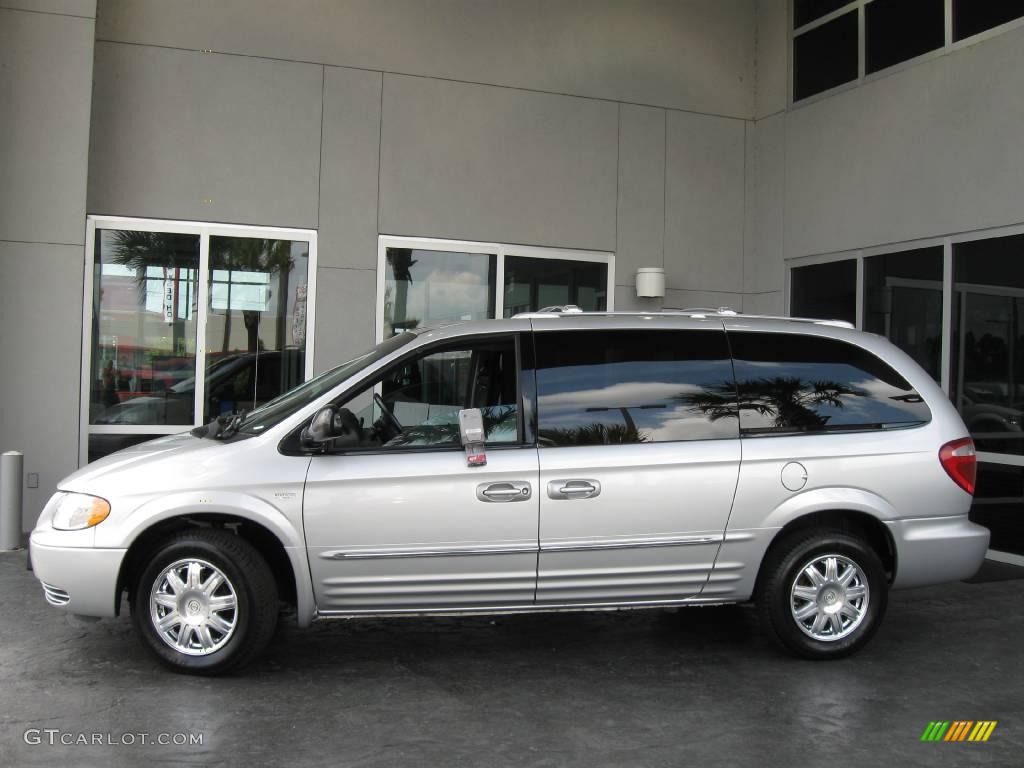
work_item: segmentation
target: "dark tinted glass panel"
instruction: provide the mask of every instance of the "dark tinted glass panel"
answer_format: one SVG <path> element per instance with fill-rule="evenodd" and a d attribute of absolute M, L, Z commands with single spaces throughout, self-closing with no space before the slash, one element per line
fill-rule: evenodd
<path fill-rule="evenodd" d="M 870 257 L 864 260 L 864 330 L 885 336 L 906 352 L 939 382 L 941 368 L 943 251 L 941 246 Z"/>
<path fill-rule="evenodd" d="M 904 426 L 927 422 L 931 413 L 917 392 L 893 369 L 872 354 L 854 345 L 837 340 L 790 334 L 730 332 L 729 337 L 734 355 L 741 428 L 745 434 L 757 434 L 876 429 Z"/>
<path fill-rule="evenodd" d="M 791 316 L 800 317 L 843 320 L 854 323 L 856 319 L 856 260 L 851 260 L 840 261 L 795 268 L 791 272 Z"/>
<path fill-rule="evenodd" d="M 1024 399 L 1024 236 L 1012 236 L 953 245 L 954 264 L 951 396 L 981 451 L 1021 454 L 1023 449 Z"/>
<path fill-rule="evenodd" d="M 960 40 L 1017 18 L 1024 17 L 1024 0 L 953 0 L 953 40 Z"/>
<path fill-rule="evenodd" d="M 990 548 L 1024 555 L 1024 468 L 1013 466 L 979 462 L 976 494 L 970 515 L 970 519 L 989 528 L 992 534 Z"/>
<path fill-rule="evenodd" d="M 793 38 L 793 99 L 799 100 L 856 79 L 858 75 L 858 28 L 857 13 L 853 11 Z"/>
<path fill-rule="evenodd" d="M 812 21 L 849 4 L 850 0 L 794 0 L 794 28 L 798 28 Z"/>
<path fill-rule="evenodd" d="M 724 334 L 713 331 L 616 331 L 610 332 L 555 331 L 536 333 L 539 439 L 542 446 L 561 446 L 679 441 L 737 437 L 735 392 Z"/>
<path fill-rule="evenodd" d="M 88 437 L 88 462 L 92 462 L 97 460 L 117 451 L 165 436 L 158 434 L 141 435 L 135 434 L 108 434 L 90 433 Z"/>
<path fill-rule="evenodd" d="M 872 73 L 943 46 L 945 41 L 944 18 L 944 0 L 874 0 L 865 7 L 866 72 Z"/>
<path fill-rule="evenodd" d="M 607 307 L 607 264 L 570 260 L 529 258 L 508 255 L 505 260 L 504 293 L 504 317 L 512 317 L 515 313 L 533 311 L 546 307 L 573 304 L 585 311 L 604 311 Z"/>

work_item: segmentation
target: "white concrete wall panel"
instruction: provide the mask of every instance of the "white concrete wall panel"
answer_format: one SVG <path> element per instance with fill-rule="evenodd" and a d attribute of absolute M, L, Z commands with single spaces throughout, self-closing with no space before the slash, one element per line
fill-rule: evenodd
<path fill-rule="evenodd" d="M 1024 163 L 1024 28 L 1019 28 L 788 112 L 786 119 L 785 220 L 787 257 L 849 249 L 1024 222 L 1024 197 L 1021 193 Z"/>
<path fill-rule="evenodd" d="M 318 260 L 321 267 L 376 268 L 379 152 L 382 73 L 332 67 L 325 67 L 324 108 L 319 211 Z"/>
<path fill-rule="evenodd" d="M 669 289 L 684 290 L 741 292 L 744 230 L 745 156 L 745 121 L 683 112 L 669 112 L 667 127 L 666 178 L 666 282 Z"/>
<path fill-rule="evenodd" d="M 89 213 L 95 213 L 316 228 L 317 224 L 323 67 L 315 65 L 142 46 L 96 43 L 88 197 Z"/>
<path fill-rule="evenodd" d="M 415 77 L 384 75 L 380 194 L 380 232 L 391 234 L 486 240 L 613 251 L 615 246 L 616 169 L 618 108 L 614 103 Z"/>
<path fill-rule="evenodd" d="M 0 9 L 0 239 L 22 241 L 83 244 L 85 199 L 94 22 L 90 19 L 70 16 Z"/>
<path fill-rule="evenodd" d="M 446 0 L 290 0 L 173 0 L 105 0 L 99 6 L 97 39 L 246 54 L 506 86 L 745 117 L 753 115 L 755 5 L 751 0 L 559 0 Z"/>
<path fill-rule="evenodd" d="M 80 245 L 0 242 L 0 325 L 4 330 L 0 335 L 0 386 L 6 407 L 0 408 L 0 451 L 19 450 L 25 454 L 24 472 L 40 474 L 38 489 L 24 488 L 22 530 L 30 530 L 59 480 L 77 468 L 78 446 L 79 391 L 82 323 L 83 249 Z"/>
<path fill-rule="evenodd" d="M 617 273 L 616 280 L 619 285 L 634 285 L 636 270 L 640 267 L 663 267 L 665 254 L 664 242 L 665 182 L 665 142 L 666 110 L 622 105 L 619 117 L 617 231 L 616 266 Z"/>

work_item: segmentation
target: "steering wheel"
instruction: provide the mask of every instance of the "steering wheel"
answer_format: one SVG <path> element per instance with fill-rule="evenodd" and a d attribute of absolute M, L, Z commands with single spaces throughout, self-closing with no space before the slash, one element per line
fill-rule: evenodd
<path fill-rule="evenodd" d="M 374 392 L 373 399 L 374 403 L 380 408 L 382 416 L 383 426 L 386 431 L 390 433 L 383 442 L 394 438 L 402 434 L 403 428 L 401 424 L 389 408 L 388 408 L 380 394 Z"/>

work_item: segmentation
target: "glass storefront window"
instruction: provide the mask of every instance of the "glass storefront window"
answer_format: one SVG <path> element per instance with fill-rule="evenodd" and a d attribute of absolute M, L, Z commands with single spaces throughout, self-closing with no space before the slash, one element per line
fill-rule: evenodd
<path fill-rule="evenodd" d="M 953 312 L 951 332 L 952 359 L 951 396 L 975 440 L 978 450 L 984 452 L 1021 454 L 1024 447 L 1024 287 L 1024 234 L 959 243 L 953 246 Z"/>
<path fill-rule="evenodd" d="M 91 310 L 84 354 L 80 460 L 91 461 L 147 440 L 184 431 L 224 414 L 254 409 L 305 381 L 315 265 L 315 233 L 299 230 L 91 217 L 88 257 L 92 263 L 87 307 Z"/>
<path fill-rule="evenodd" d="M 466 253 L 422 249 L 387 247 L 385 263 L 384 315 L 384 339 L 405 331 L 447 320 L 479 320 L 495 317 L 496 254 Z"/>
<path fill-rule="evenodd" d="M 558 259 L 544 259 L 507 255 L 505 259 L 503 317 L 508 318 L 517 313 L 537 310 L 544 307 L 572 304 L 585 311 L 604 311 L 607 307 L 608 265 L 603 263 Z"/>
<path fill-rule="evenodd" d="M 305 374 L 306 312 L 309 251 L 307 242 L 243 237 L 210 236 L 209 250 L 209 294 L 206 336 L 205 421 L 225 413 L 256 408 L 302 382 Z"/>
<path fill-rule="evenodd" d="M 791 316 L 842 320 L 854 323 L 856 318 L 857 267 L 854 258 L 794 268 L 791 271 Z"/>
<path fill-rule="evenodd" d="M 941 381 L 943 249 L 942 245 L 869 257 L 864 259 L 864 330 L 885 336 L 909 355 L 937 381 Z"/>
<path fill-rule="evenodd" d="M 191 425 L 194 420 L 193 395 L 181 393 L 182 386 L 195 377 L 200 237 L 196 235 L 98 229 L 96 233 L 93 282 L 92 344 L 89 381 L 89 425 Z"/>

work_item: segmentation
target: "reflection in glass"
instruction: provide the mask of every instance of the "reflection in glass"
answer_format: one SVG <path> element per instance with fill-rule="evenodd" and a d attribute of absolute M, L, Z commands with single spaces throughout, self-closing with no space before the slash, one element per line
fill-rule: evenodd
<path fill-rule="evenodd" d="M 1024 515 L 1020 514 L 1024 502 L 1024 467 L 992 463 L 978 462 L 977 490 L 969 519 L 991 529 L 990 549 L 1024 555 Z"/>
<path fill-rule="evenodd" d="M 272 240 L 257 238 L 210 236 L 209 295 L 206 340 L 205 421 L 223 414 L 255 408 L 303 382 L 305 368 L 308 243 L 304 241 Z"/>
<path fill-rule="evenodd" d="M 505 257 L 504 286 L 504 317 L 508 318 L 517 313 L 535 311 L 545 307 L 573 304 L 585 311 L 604 311 L 607 307 L 608 268 L 605 263 L 510 256 Z"/>
<path fill-rule="evenodd" d="M 938 382 L 941 370 L 943 246 L 937 246 L 869 257 L 864 259 L 864 330 L 885 336 L 909 355 Z"/>
<path fill-rule="evenodd" d="M 953 367 L 951 395 L 980 451 L 1022 454 L 1024 412 L 1024 236 L 1019 235 L 955 244 L 953 248 L 953 281 L 952 363 Z"/>
<path fill-rule="evenodd" d="M 877 429 L 921 424 L 930 420 L 930 411 L 920 396 L 901 375 L 866 350 L 837 340 L 806 336 L 798 338 L 785 334 L 745 332 L 730 332 L 739 402 L 740 426 L 745 434 Z"/>
<path fill-rule="evenodd" d="M 791 299 L 790 316 L 800 317 L 843 320 L 852 323 L 856 323 L 856 296 L 857 274 L 856 261 L 852 259 L 793 268 L 791 272 Z"/>
<path fill-rule="evenodd" d="M 494 317 L 495 305 L 496 255 L 463 253 L 388 247 L 386 251 L 384 308 L 384 338 L 406 331 L 448 320 L 480 320 Z"/>
<path fill-rule="evenodd" d="M 711 331 L 622 331 L 578 332 L 542 332 L 536 334 L 539 442 L 543 446 L 559 446 L 679 441 L 737 437 L 735 394 L 730 405 L 726 394 L 711 407 L 703 407 L 703 398 L 709 390 L 721 394 L 730 384 L 732 375 L 724 334 Z"/>
<path fill-rule="evenodd" d="M 93 284 L 92 342 L 90 373 L 89 424 L 99 425 L 189 425 L 194 421 L 193 395 L 178 391 L 195 376 L 199 239 L 197 235 L 97 229 L 96 233 Z"/>

